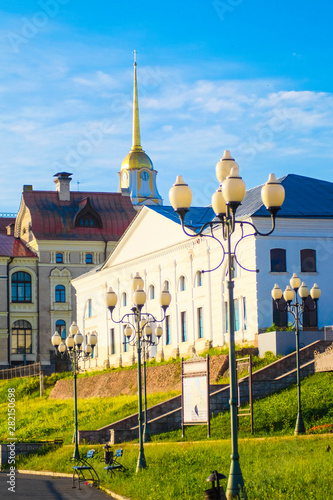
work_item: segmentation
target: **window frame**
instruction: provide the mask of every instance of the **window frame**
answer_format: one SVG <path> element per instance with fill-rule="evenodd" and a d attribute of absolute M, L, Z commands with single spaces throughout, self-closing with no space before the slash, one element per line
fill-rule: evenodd
<path fill-rule="evenodd" d="M 11 331 L 11 354 L 21 354 L 25 355 L 28 354 L 32 354 L 32 327 L 31 323 L 25 320 L 17 320 L 12 324 Z M 24 346 L 20 346 L 19 340 L 23 337 L 24 341 Z M 13 344 L 14 337 L 17 337 L 15 351 Z M 27 337 L 30 338 L 30 345 L 27 349 Z M 22 330 L 25 333 L 18 333 Z M 16 329 L 17 333 L 13 333 Z M 26 333 L 30 330 L 30 334 Z"/>
<path fill-rule="evenodd" d="M 315 249 L 301 249 L 300 252 L 300 268 L 302 273 L 315 273 L 317 272 L 316 251 Z M 307 260 L 309 263 L 309 259 L 312 260 L 314 269 L 307 269 Z"/>
<path fill-rule="evenodd" d="M 178 284 L 178 288 L 179 292 L 185 291 L 186 289 L 186 279 L 184 275 L 181 275 L 179 278 Z"/>
<path fill-rule="evenodd" d="M 31 274 L 25 271 L 17 271 L 11 275 L 11 302 L 16 303 L 32 303 L 32 278 Z M 20 275 L 24 276 L 20 279 Z M 23 289 L 23 294 L 21 293 Z M 29 279 L 25 278 L 29 277 Z M 22 297 L 22 299 L 19 298 Z"/>
<path fill-rule="evenodd" d="M 66 338 L 66 322 L 64 320 L 60 319 L 61 320 L 57 320 L 55 326 L 55 331 L 59 333 L 62 339 Z M 65 337 L 62 336 L 63 330 L 65 330 Z"/>
<path fill-rule="evenodd" d="M 64 263 L 64 254 L 61 252 L 57 252 L 55 258 L 57 264 L 61 264 Z"/>
<path fill-rule="evenodd" d="M 88 264 L 93 264 L 93 254 L 89 253 L 86 253 L 85 258 L 85 263 Z"/>
<path fill-rule="evenodd" d="M 187 342 L 187 332 L 186 315 L 186 311 L 181 311 L 181 342 Z"/>
<path fill-rule="evenodd" d="M 198 333 L 197 337 L 198 339 L 202 339 L 203 337 L 203 310 L 202 306 L 197 308 L 197 323 Z"/>
<path fill-rule="evenodd" d="M 286 249 L 280 248 L 274 248 L 270 249 L 270 272 L 278 273 L 287 272 L 286 253 Z M 273 257 L 273 253 L 277 254 L 278 252 L 282 255 L 278 256 Z M 282 260 L 281 256 L 283 256 Z"/>
<path fill-rule="evenodd" d="M 60 284 L 59 284 L 55 286 L 55 302 L 60 303 L 66 303 L 66 289 L 64 285 Z"/>

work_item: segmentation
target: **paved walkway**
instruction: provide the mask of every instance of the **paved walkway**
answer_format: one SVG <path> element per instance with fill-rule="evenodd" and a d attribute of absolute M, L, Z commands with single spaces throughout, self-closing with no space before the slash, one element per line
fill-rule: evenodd
<path fill-rule="evenodd" d="M 22 500 L 90 500 L 116 500 L 103 491 L 81 483 L 81 490 L 72 488 L 72 479 L 69 477 L 56 477 L 41 475 L 16 473 L 15 478 L 15 492 L 9 491 L 10 484 L 6 483 L 9 481 L 8 471 L 4 471 L 0 473 L 0 496 L 1 500 L 13 500 L 17 499 Z"/>

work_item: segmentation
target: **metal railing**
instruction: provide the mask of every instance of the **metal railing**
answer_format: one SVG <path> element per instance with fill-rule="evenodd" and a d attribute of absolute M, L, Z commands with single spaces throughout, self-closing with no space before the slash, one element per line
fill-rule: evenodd
<path fill-rule="evenodd" d="M 40 362 L 36 363 L 12 368 L 4 369 L 0 370 L 0 380 L 7 380 L 18 377 L 26 377 L 37 376 L 40 374 L 41 370 L 41 366 Z"/>

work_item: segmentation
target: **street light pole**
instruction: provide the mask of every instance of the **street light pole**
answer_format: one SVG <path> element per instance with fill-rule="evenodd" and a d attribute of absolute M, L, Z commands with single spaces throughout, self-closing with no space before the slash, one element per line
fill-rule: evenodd
<path fill-rule="evenodd" d="M 83 339 L 83 335 L 79 332 L 79 328 L 74 321 L 69 329 L 69 334 L 64 343 L 57 330 L 50 339 L 57 352 L 59 352 L 61 356 L 67 355 L 70 360 L 73 373 L 74 397 L 74 439 L 75 445 L 73 457 L 74 460 L 80 460 L 80 456 L 78 444 L 77 392 L 77 379 L 78 363 L 79 359 L 87 360 L 92 357 L 94 348 L 97 344 L 97 335 L 91 332 L 88 336 L 87 342 L 84 349 L 82 349 Z"/>
<path fill-rule="evenodd" d="M 143 438 L 143 426 L 142 403 L 142 392 L 141 369 L 141 358 L 142 332 L 140 328 L 141 316 L 141 309 L 136 308 L 135 312 L 136 318 L 136 323 L 137 329 L 136 333 L 137 341 L 136 339 L 137 347 L 137 352 L 138 374 L 138 413 L 139 435 L 139 454 L 137 464 L 136 472 L 146 467 L 146 462 L 144 453 Z"/>
<path fill-rule="evenodd" d="M 148 344 L 146 347 L 146 342 L 144 339 L 143 344 L 143 355 L 144 359 L 143 363 L 144 379 L 144 424 L 143 439 L 144 443 L 150 442 L 151 440 L 150 434 L 149 431 L 147 413 L 147 384 L 146 365 L 146 361 L 148 350 Z"/>
<path fill-rule="evenodd" d="M 293 315 L 294 319 L 296 343 L 296 360 L 297 382 L 297 394 L 298 410 L 294 434 L 297 435 L 302 434 L 306 431 L 302 415 L 301 402 L 301 385 L 300 362 L 299 325 L 302 324 L 300 317 L 305 312 L 305 303 L 309 296 L 314 302 L 314 309 L 308 311 L 313 311 L 317 309 L 317 303 L 320 297 L 321 292 L 317 284 L 314 284 L 310 292 L 305 283 L 300 281 L 300 279 L 295 272 L 290 280 L 290 286 L 288 285 L 283 293 L 277 283 L 272 290 L 272 296 L 276 304 L 278 311 L 283 312 L 287 311 L 289 313 Z M 286 303 L 285 307 L 280 308 L 280 301 L 283 297 Z M 301 302 L 298 301 L 298 295 L 300 296 Z M 291 302 L 294 298 L 294 303 Z"/>
<path fill-rule="evenodd" d="M 114 320 L 113 313 L 118 300 L 116 294 L 110 286 L 106 296 L 106 304 L 110 312 L 112 322 L 119 324 L 125 324 L 125 335 L 129 344 L 137 347 L 138 377 L 138 416 L 139 438 L 139 453 L 136 472 L 146 467 L 146 462 L 144 452 L 143 412 L 142 411 L 142 388 L 141 365 L 141 355 L 143 342 L 152 345 L 157 345 L 163 333 L 162 327 L 158 325 L 155 330 L 156 342 L 152 342 L 151 338 L 152 332 L 150 324 L 164 321 L 166 315 L 166 311 L 170 304 L 171 300 L 171 294 L 165 289 L 161 292 L 160 299 L 160 304 L 163 310 L 163 316 L 161 320 L 157 320 L 151 313 L 141 311 L 146 301 L 146 294 L 143 289 L 143 281 L 137 272 L 132 282 L 133 298 L 134 306 L 131 313 L 127 313 L 119 320 Z M 148 432 L 147 425 L 147 409 L 146 386 L 146 372 L 144 367 L 145 399 L 145 412 L 146 432 Z"/>
<path fill-rule="evenodd" d="M 79 450 L 78 445 L 78 429 L 77 408 L 77 368 L 76 353 L 74 350 L 73 354 L 73 358 L 74 378 L 74 424 L 75 428 L 74 437 L 75 445 L 75 449 L 73 457 L 75 460 L 79 460 L 80 458 Z"/>
<path fill-rule="evenodd" d="M 234 296 L 234 283 L 232 275 L 232 255 L 243 270 L 252 271 L 243 267 L 237 259 L 236 252 L 237 246 L 242 239 L 251 235 L 269 236 L 274 230 L 276 215 L 284 200 L 284 188 L 275 178 L 274 174 L 270 174 L 268 181 L 262 188 L 261 195 L 263 203 L 271 214 L 272 224 L 271 230 L 266 233 L 260 232 L 251 221 L 236 221 L 236 211 L 245 196 L 245 184 L 239 175 L 238 165 L 227 150 L 216 166 L 216 174 L 220 185 L 212 197 L 212 207 L 216 215 L 215 219 L 204 224 L 199 228 L 190 233 L 185 229 L 185 217 L 190 207 L 192 199 L 192 192 L 181 176 L 177 177 L 176 182 L 170 190 L 169 195 L 170 202 L 180 219 L 184 233 L 189 237 L 198 238 L 198 236 L 213 238 L 221 247 L 223 254 L 220 264 L 214 269 L 201 272 L 209 272 L 215 270 L 221 266 L 227 254 L 228 279 L 226 283 L 228 291 L 229 348 L 230 366 L 230 405 L 231 427 L 231 442 L 232 446 L 231 461 L 227 490 L 227 499 L 239 498 L 240 491 L 246 499 L 245 487 L 239 462 L 237 427 L 237 383 L 235 341 Z M 237 224 L 241 227 L 241 234 L 232 251 L 232 243 L 231 238 Z M 222 226 L 223 239 L 227 244 L 226 252 L 222 241 L 214 235 L 214 231 L 218 226 Z M 244 227 L 249 227 L 253 229 L 254 233 L 244 234 Z"/>

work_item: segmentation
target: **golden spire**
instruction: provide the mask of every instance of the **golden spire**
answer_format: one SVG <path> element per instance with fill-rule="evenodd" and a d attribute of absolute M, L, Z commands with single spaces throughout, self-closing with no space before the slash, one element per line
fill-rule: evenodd
<path fill-rule="evenodd" d="M 139 115 L 138 103 L 137 82 L 137 74 L 136 70 L 137 66 L 136 59 L 136 50 L 134 50 L 134 80 L 133 103 L 133 123 L 132 142 L 132 146 L 131 151 L 142 151 L 140 140 L 140 136 Z"/>

